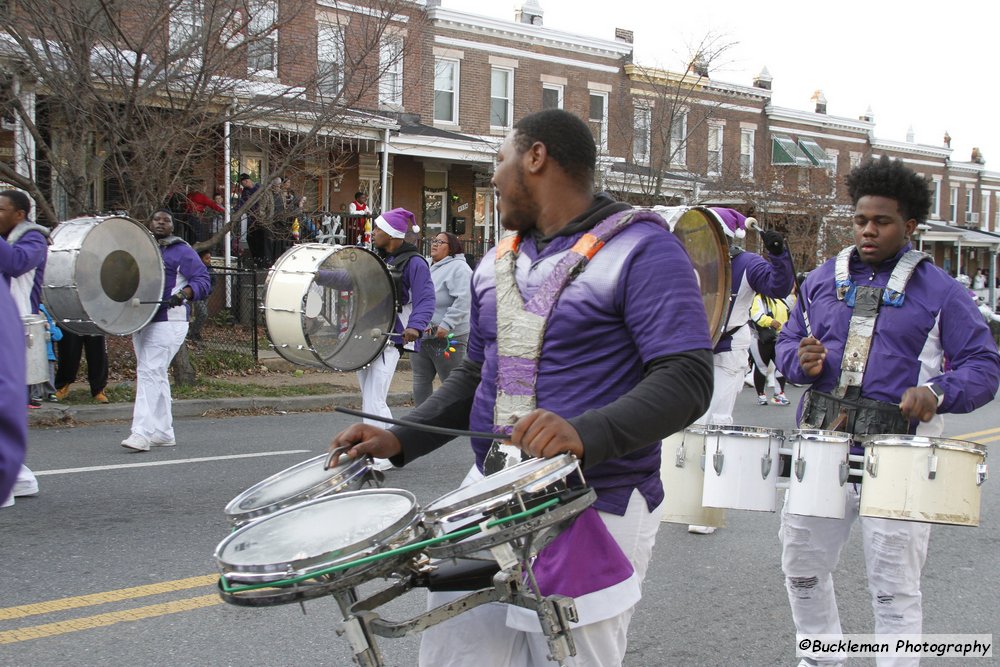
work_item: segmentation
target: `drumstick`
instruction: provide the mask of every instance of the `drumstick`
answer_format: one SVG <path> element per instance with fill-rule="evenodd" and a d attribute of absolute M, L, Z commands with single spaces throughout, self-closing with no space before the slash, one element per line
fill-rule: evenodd
<path fill-rule="evenodd" d="M 384 417 L 349 408 L 336 406 L 334 411 L 381 422 L 436 434 L 496 440 L 509 440 L 510 436 L 501 433 L 483 432 L 455 429 Z"/>
<path fill-rule="evenodd" d="M 140 301 L 138 297 L 136 297 L 130 300 L 130 305 L 134 307 L 141 305 L 161 305 L 169 303 L 169 300 L 149 301 Z"/>
<path fill-rule="evenodd" d="M 378 328 L 372 328 L 370 331 L 370 335 L 374 338 L 382 337 L 403 336 L 403 333 L 389 332 L 384 332 Z"/>

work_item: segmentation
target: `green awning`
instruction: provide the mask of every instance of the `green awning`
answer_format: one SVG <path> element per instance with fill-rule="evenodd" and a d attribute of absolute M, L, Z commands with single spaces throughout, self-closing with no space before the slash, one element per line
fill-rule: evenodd
<path fill-rule="evenodd" d="M 800 138 L 798 144 L 803 153 L 809 158 L 814 165 L 823 168 L 828 169 L 836 167 L 836 160 L 829 156 L 816 141 L 806 138 Z"/>
<path fill-rule="evenodd" d="M 772 137 L 772 164 L 777 165 L 800 166 L 813 166 L 813 162 L 802 151 L 793 139 L 786 135 L 774 134 Z"/>

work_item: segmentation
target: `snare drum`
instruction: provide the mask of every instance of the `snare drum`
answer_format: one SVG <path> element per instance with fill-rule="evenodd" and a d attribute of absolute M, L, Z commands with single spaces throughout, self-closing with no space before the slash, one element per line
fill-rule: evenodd
<path fill-rule="evenodd" d="M 366 457 L 350 459 L 330 470 L 323 469 L 329 455 L 324 454 L 292 466 L 256 484 L 237 496 L 225 506 L 224 512 L 234 527 L 239 527 L 259 518 L 305 501 L 345 491 L 357 490 L 367 482 L 375 483 L 370 460 Z"/>
<path fill-rule="evenodd" d="M 435 500 L 423 510 L 423 520 L 433 536 L 442 537 L 461 527 L 479 524 L 488 519 L 508 516 L 570 491 L 566 479 L 573 473 L 579 474 L 579 461 L 571 455 L 563 454 L 548 459 L 532 458 L 466 485 Z M 523 523 L 512 522 L 493 532 L 482 533 L 466 539 L 459 538 L 428 549 L 428 553 L 436 557 L 460 557 L 513 539 L 520 536 L 570 519 L 591 504 L 596 498 L 592 490 L 568 504 L 569 511 L 557 509 L 540 518 L 536 516 Z M 534 545 L 538 550 L 544 546 L 545 540 L 536 539 Z M 550 539 L 556 537 L 557 531 L 550 534 Z"/>
<path fill-rule="evenodd" d="M 778 466 L 778 449 L 782 439 L 780 431 L 761 427 L 725 425 L 710 425 L 706 428 L 706 459 L 702 505 L 711 507 L 773 512 L 776 508 L 776 490 Z"/>
<path fill-rule="evenodd" d="M 47 350 L 49 337 L 46 317 L 38 315 L 26 315 L 21 318 L 24 326 L 27 369 L 26 382 L 29 385 L 43 383 L 49 379 L 49 363 Z"/>
<path fill-rule="evenodd" d="M 695 426 L 680 432 L 673 434 L 661 442 L 661 464 L 660 475 L 664 488 L 664 512 L 662 521 L 666 522 L 721 527 L 725 526 L 723 509 L 702 506 L 705 459 L 705 429 Z"/>
<path fill-rule="evenodd" d="M 987 476 L 985 446 L 974 442 L 910 435 L 879 434 L 865 438 L 865 457 L 859 513 L 864 516 L 977 527 L 979 523 L 981 487 Z"/>
<path fill-rule="evenodd" d="M 214 555 L 223 577 L 230 585 L 253 584 L 276 584 L 272 587 L 250 591 L 222 592 L 223 599 L 233 604 L 255 606 L 290 603 L 352 587 L 373 579 L 389 575 L 410 558 L 408 553 L 388 554 L 392 550 L 422 538 L 425 532 L 419 522 L 419 510 L 413 493 L 398 489 L 353 491 L 308 501 L 263 517 L 244 526 L 224 539 L 217 547 Z M 285 580 L 309 576 L 307 581 L 293 585 L 281 585 Z M 384 558 L 354 564 L 360 559 L 386 553 Z"/>
<path fill-rule="evenodd" d="M 369 364 L 384 348 L 395 321 L 395 300 L 392 280 L 385 264 L 373 253 L 360 247 L 319 244 L 301 244 L 291 248 L 277 260 L 268 275 L 264 300 L 265 320 L 269 336 L 277 353 L 292 363 L 343 371 L 357 370 Z"/>
<path fill-rule="evenodd" d="M 43 284 L 44 300 L 53 318 L 59 326 L 81 335 L 129 335 L 139 330 L 151 321 L 159 308 L 164 289 L 164 267 L 161 253 L 156 241 L 146 227 L 134 220 L 122 217 L 97 218 L 83 217 L 60 223 L 52 232 Z"/>
<path fill-rule="evenodd" d="M 792 431 L 786 435 L 787 445 L 792 449 L 789 489 L 785 506 L 787 511 L 793 514 L 840 519 L 844 518 L 848 491 L 850 435 L 842 432 L 823 430 L 804 429 Z"/>

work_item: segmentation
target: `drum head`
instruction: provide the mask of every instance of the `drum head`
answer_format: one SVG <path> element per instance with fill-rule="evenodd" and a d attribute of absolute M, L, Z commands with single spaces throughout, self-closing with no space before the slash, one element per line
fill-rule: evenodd
<path fill-rule="evenodd" d="M 323 469 L 329 455 L 323 454 L 290 467 L 254 485 L 236 497 L 225 507 L 224 512 L 233 524 L 242 525 L 257 517 L 272 513 L 300 502 L 343 490 L 359 488 L 370 469 L 370 461 L 365 457 L 351 459 L 329 470 Z"/>
<path fill-rule="evenodd" d="M 230 535 L 217 546 L 215 556 L 222 573 L 233 581 L 252 582 L 269 582 L 318 571 L 331 566 L 350 562 L 366 555 L 394 547 L 393 538 L 416 522 L 417 507 L 415 497 L 407 491 L 394 489 L 349 492 L 306 502 L 264 517 L 243 527 Z"/>
<path fill-rule="evenodd" d="M 384 334 L 392 330 L 396 315 L 393 283 L 385 263 L 373 253 L 363 248 L 306 244 L 293 247 L 277 261 L 269 274 L 265 298 L 268 333 L 278 352 L 295 363 L 309 363 L 339 371 L 357 370 L 369 364 L 385 347 L 387 338 Z M 288 350 L 288 346 L 295 347 L 299 340 L 304 340 L 305 356 L 302 349 Z M 280 316 L 283 311 L 297 314 L 291 321 Z"/>
<path fill-rule="evenodd" d="M 130 335 L 150 322 L 160 306 L 164 288 L 164 270 L 161 252 L 153 235 L 140 222 L 124 217 L 105 218 L 79 218 L 60 223 L 52 232 L 43 288 L 45 300 L 60 326 L 82 335 L 95 334 Z"/>
<path fill-rule="evenodd" d="M 685 247 L 699 280 L 700 289 L 712 336 L 713 345 L 720 339 L 728 312 L 731 289 L 731 270 L 727 240 L 719 223 L 707 210 L 699 207 L 689 209 L 682 214 L 673 225 L 673 231 Z"/>

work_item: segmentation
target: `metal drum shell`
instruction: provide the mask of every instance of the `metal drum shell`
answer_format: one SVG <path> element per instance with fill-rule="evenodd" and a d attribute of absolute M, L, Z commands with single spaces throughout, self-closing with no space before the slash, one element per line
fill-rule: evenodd
<path fill-rule="evenodd" d="M 986 447 L 975 442 L 913 435 L 877 434 L 864 437 L 865 456 L 859 513 L 864 516 L 961 526 L 978 527 L 980 522 L 981 492 L 979 477 L 979 466 L 985 467 Z M 937 466 L 934 480 L 929 476 L 929 459 L 931 455 L 937 456 Z"/>
<path fill-rule="evenodd" d="M 130 218 L 114 216 L 110 217 L 80 217 L 63 222 L 53 228 L 43 283 L 43 298 L 54 320 L 60 327 L 81 335 L 129 335 L 141 329 L 151 321 L 160 307 L 165 281 L 162 255 L 154 237 L 144 225 Z M 125 259 L 129 269 L 137 275 L 117 276 L 110 272 L 112 255 Z M 115 299 L 109 296 L 107 290 L 133 283 L 134 287 Z"/>
<path fill-rule="evenodd" d="M 44 383 L 49 379 L 48 341 L 50 336 L 47 326 L 47 319 L 41 315 L 26 315 L 21 317 L 25 333 L 26 367 L 26 383 L 30 385 Z"/>
<path fill-rule="evenodd" d="M 725 527 L 725 509 L 702 506 L 702 500 L 704 483 L 705 441 L 705 429 L 695 426 L 673 434 L 661 442 L 661 461 L 660 476 L 664 489 L 664 512 L 661 520 L 665 522 L 720 527 Z"/>
<path fill-rule="evenodd" d="M 849 480 L 840 483 L 840 465 L 847 467 L 852 435 L 843 432 L 815 429 L 798 429 L 785 432 L 785 443 L 792 451 L 789 487 L 785 508 L 790 513 L 798 515 L 843 519 L 845 515 Z M 799 456 L 804 461 L 801 481 L 795 468 Z"/>
<path fill-rule="evenodd" d="M 782 438 L 781 431 L 763 427 L 731 425 L 707 425 L 706 430 L 706 452 L 705 479 L 702 502 L 704 506 L 743 510 L 775 512 L 777 505 L 777 474 L 779 466 L 779 449 Z M 714 458 L 716 451 L 723 452 L 722 471 L 716 472 Z M 763 475 L 763 459 L 770 456 L 770 464 L 767 475 Z"/>

